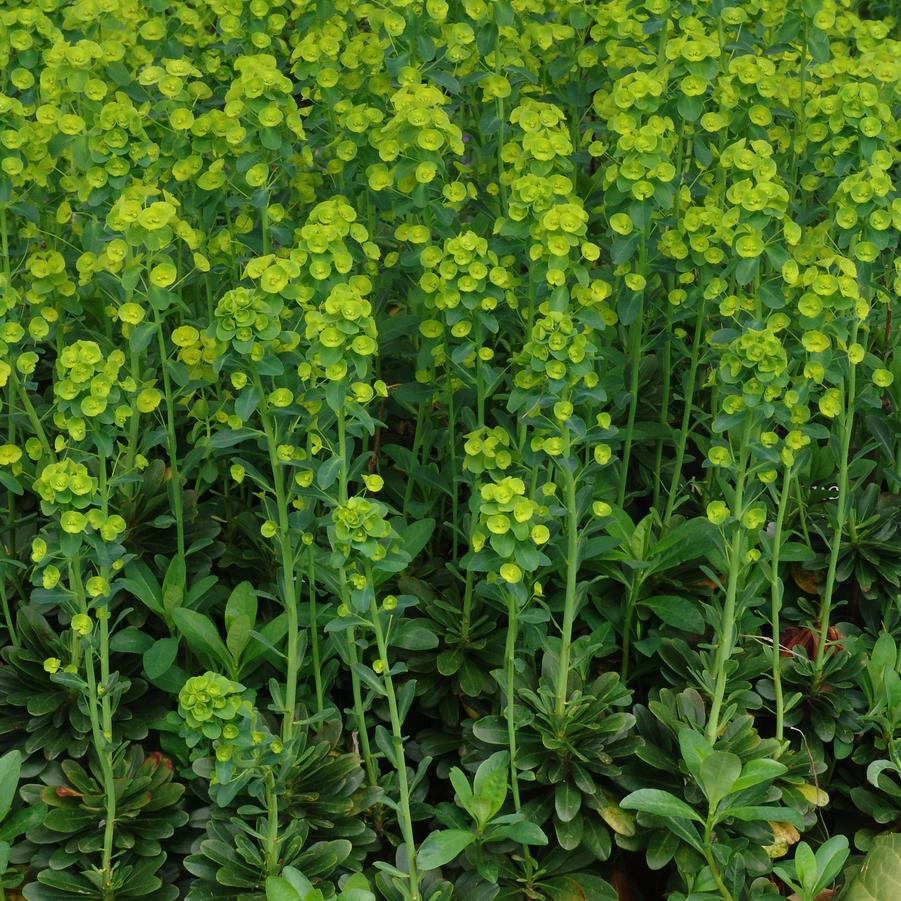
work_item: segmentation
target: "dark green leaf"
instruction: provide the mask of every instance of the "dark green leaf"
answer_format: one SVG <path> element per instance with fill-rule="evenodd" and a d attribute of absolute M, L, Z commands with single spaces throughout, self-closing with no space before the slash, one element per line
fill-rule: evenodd
<path fill-rule="evenodd" d="M 213 668 L 228 667 L 230 660 L 229 653 L 212 622 L 202 614 L 186 608 L 180 607 L 174 610 L 172 615 L 176 625 L 189 647 Z"/>
<path fill-rule="evenodd" d="M 179 646 L 177 638 L 168 637 L 156 641 L 143 655 L 143 664 L 144 670 L 149 679 L 154 680 L 166 673 L 175 661 Z"/>
<path fill-rule="evenodd" d="M 431 833 L 421 844 L 418 851 L 416 861 L 419 868 L 424 871 L 436 869 L 450 862 L 475 841 L 475 835 L 467 831 L 455 829 L 449 829 Z"/>
<path fill-rule="evenodd" d="M 658 789 L 640 789 L 628 795 L 621 801 L 620 806 L 626 809 L 632 809 L 661 816 L 666 816 L 693 820 L 699 822 L 703 822 L 699 814 L 683 801 L 669 792 Z"/>

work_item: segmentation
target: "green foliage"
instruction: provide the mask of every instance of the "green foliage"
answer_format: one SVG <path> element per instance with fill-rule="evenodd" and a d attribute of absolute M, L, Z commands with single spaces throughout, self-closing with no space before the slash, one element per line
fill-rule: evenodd
<path fill-rule="evenodd" d="M 684 901 L 876 896 L 892 878 L 893 832 L 901 821 L 901 427 L 899 192 L 901 37 L 897 4 L 870 0 L 148 0 L 0 2 L 0 899 L 139 898 L 203 901 L 603 901 L 638 896 Z"/>

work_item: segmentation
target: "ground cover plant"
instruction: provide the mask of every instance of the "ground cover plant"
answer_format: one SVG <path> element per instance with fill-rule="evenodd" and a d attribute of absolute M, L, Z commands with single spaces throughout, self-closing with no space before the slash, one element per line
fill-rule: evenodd
<path fill-rule="evenodd" d="M 0 0 L 0 898 L 186 901 L 517 901 L 892 898 L 901 876 L 901 458 L 899 326 L 901 39 L 896 2 L 873 0 Z"/>

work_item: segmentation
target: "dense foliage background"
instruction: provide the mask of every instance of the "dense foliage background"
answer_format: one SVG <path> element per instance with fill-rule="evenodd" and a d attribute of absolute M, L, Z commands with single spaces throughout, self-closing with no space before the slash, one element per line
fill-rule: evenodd
<path fill-rule="evenodd" d="M 901 856 L 888 838 L 901 816 L 901 592 L 899 291 L 901 48 L 896 3 L 876 0 L 382 0 L 0 0 L 0 531 L 0 897 L 34 900 L 390 899 L 804 899 L 893 897 Z M 854 877 L 870 847 L 886 853 Z"/>

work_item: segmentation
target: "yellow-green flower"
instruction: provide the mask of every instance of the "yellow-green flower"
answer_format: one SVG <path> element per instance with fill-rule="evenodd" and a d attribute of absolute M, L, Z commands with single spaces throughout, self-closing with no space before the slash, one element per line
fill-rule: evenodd
<path fill-rule="evenodd" d="M 171 337 L 172 342 L 177 346 L 183 348 L 189 347 L 197 343 L 200 338 L 200 332 L 195 327 L 188 325 L 182 325 L 173 330 Z"/>
<path fill-rule="evenodd" d="M 85 613 L 80 613 L 73 616 L 71 622 L 71 628 L 77 635 L 84 636 L 90 635 L 93 629 L 93 623 L 90 616 Z"/>
<path fill-rule="evenodd" d="M 23 454 L 21 447 L 11 444 L 0 445 L 0 465 L 9 465 L 18 462 L 21 458 Z"/>
<path fill-rule="evenodd" d="M 706 511 L 709 521 L 715 525 L 720 525 L 726 521 L 732 513 L 726 503 L 720 500 L 716 500 L 708 503 Z"/>
<path fill-rule="evenodd" d="M 499 572 L 502 579 L 509 584 L 517 584 L 522 580 L 523 574 L 521 568 L 517 565 L 513 563 L 506 563 L 501 565 Z"/>
<path fill-rule="evenodd" d="M 742 523 L 744 527 L 752 531 L 760 528 L 766 520 L 766 509 L 761 505 L 757 505 L 746 510 L 742 516 Z"/>
<path fill-rule="evenodd" d="M 828 389 L 818 401 L 818 406 L 821 413 L 828 418 L 834 418 L 843 412 L 843 397 L 842 392 L 838 389 Z"/>
<path fill-rule="evenodd" d="M 740 257 L 749 259 L 759 257 L 763 252 L 765 244 L 761 236 L 755 233 L 741 235 L 735 240 L 734 247 L 735 251 Z"/>
<path fill-rule="evenodd" d="M 128 302 L 121 305 L 118 310 L 118 316 L 120 320 L 130 325 L 137 325 L 141 323 L 145 316 L 145 310 L 138 304 L 132 302 Z"/>
<path fill-rule="evenodd" d="M 708 452 L 708 458 L 712 465 L 717 466 L 727 466 L 731 464 L 732 458 L 730 451 L 727 447 L 714 445 Z"/>
<path fill-rule="evenodd" d="M 153 388 L 145 388 L 140 391 L 135 402 L 137 409 L 142 413 L 147 413 L 151 412 L 157 408 L 163 399 L 163 394 L 159 389 Z"/>
<path fill-rule="evenodd" d="M 368 490 L 376 493 L 382 490 L 384 486 L 384 481 L 381 475 L 375 474 L 362 475 L 362 480 Z"/>

